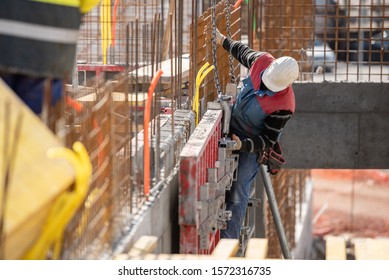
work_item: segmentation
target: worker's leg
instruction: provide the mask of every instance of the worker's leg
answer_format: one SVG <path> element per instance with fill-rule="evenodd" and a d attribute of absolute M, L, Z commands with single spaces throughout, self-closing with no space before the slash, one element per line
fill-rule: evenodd
<path fill-rule="evenodd" d="M 226 209 L 232 211 L 232 217 L 230 221 L 227 221 L 227 229 L 221 231 L 221 238 L 232 238 L 236 239 L 239 238 L 241 228 L 245 215 L 248 203 L 249 196 L 252 182 L 256 175 L 259 167 L 256 161 L 257 157 L 256 153 L 239 153 L 239 163 L 238 168 L 237 181 L 233 182 L 231 189 L 227 194 L 226 201 Z"/>
<path fill-rule="evenodd" d="M 44 87 L 45 79 L 23 75 L 13 74 L 2 74 L 1 77 L 5 82 L 34 113 L 38 115 L 41 113 L 42 109 L 44 94 Z M 51 99 L 53 107 L 60 99 L 62 95 L 62 81 L 57 79 L 53 79 L 51 88 L 52 94 Z"/>

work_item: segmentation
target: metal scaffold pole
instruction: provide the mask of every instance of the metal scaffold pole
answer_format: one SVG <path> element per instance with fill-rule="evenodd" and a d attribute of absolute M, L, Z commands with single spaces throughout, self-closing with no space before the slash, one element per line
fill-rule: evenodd
<path fill-rule="evenodd" d="M 281 247 L 282 252 L 285 259 L 292 259 L 287 240 L 285 232 L 283 226 L 276 199 L 270 178 L 268 173 L 266 170 L 264 165 L 260 165 L 260 169 L 262 176 L 266 193 L 268 198 L 269 204 L 272 214 Z"/>

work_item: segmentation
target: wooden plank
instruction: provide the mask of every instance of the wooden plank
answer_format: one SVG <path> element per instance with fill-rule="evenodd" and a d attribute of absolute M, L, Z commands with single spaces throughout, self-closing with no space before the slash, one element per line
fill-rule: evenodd
<path fill-rule="evenodd" d="M 248 242 L 245 257 L 247 259 L 264 259 L 267 257 L 268 249 L 268 240 L 263 238 L 250 238 Z"/>
<path fill-rule="evenodd" d="M 355 245 L 355 256 L 356 260 L 389 260 L 389 239 L 374 239 L 368 238 L 366 239 L 359 239 L 354 241 Z"/>
<path fill-rule="evenodd" d="M 212 253 L 211 256 L 216 259 L 227 259 L 235 256 L 239 248 L 239 241 L 236 239 L 221 239 Z"/>
<path fill-rule="evenodd" d="M 114 258 L 112 259 L 117 260 L 127 260 L 129 259 L 129 255 L 127 254 L 121 254 L 114 256 Z"/>
<path fill-rule="evenodd" d="M 389 260 L 389 239 L 367 239 L 367 246 L 370 259 L 377 260 Z"/>
<path fill-rule="evenodd" d="M 346 246 L 344 238 L 340 237 L 332 236 L 330 236 L 326 238 L 326 260 L 346 260 Z"/>
<path fill-rule="evenodd" d="M 157 246 L 158 238 L 155 236 L 145 236 L 147 235 L 140 237 L 132 247 L 129 252 L 128 254 L 129 258 L 130 258 L 143 255 L 152 253 L 156 248 Z"/>
<path fill-rule="evenodd" d="M 354 240 L 353 238 L 355 259 L 360 260 L 364 260 L 368 259 L 368 255 L 367 251 L 366 240 L 365 238 L 355 238 Z"/>
<path fill-rule="evenodd" d="M 33 243 L 39 234 L 49 209 L 55 199 L 74 182 L 74 172 L 70 164 L 65 159 L 50 159 L 47 155 L 48 149 L 62 146 L 61 142 L 27 106 L 6 86 L 0 78 L 0 149 L 2 153 L 6 144 L 3 136 L 7 135 L 10 139 L 9 143 L 18 145 L 14 168 L 13 168 L 6 201 L 5 224 L 5 259 L 19 259 Z M 22 124 L 19 139 L 13 138 L 19 112 L 22 117 Z M 0 170 L 4 170 L 5 160 L 2 154 L 0 162 Z M 5 107 L 8 102 L 10 109 L 10 114 L 5 117 Z M 11 125 L 6 135 L 4 129 L 7 122 Z M 1 173 L 1 187 L 5 179 Z M 6 147 L 8 151 L 11 147 Z"/>
<path fill-rule="evenodd" d="M 131 83 L 150 84 L 151 80 L 155 73 L 151 73 L 153 67 L 155 72 L 157 71 L 156 67 L 152 65 L 148 65 L 135 70 L 128 73 L 134 77 L 136 77 L 136 73 L 138 74 L 137 79 L 129 79 L 130 85 Z M 171 59 L 161 61 L 161 66 L 156 66 L 163 70 L 163 73 L 159 81 L 163 85 L 170 86 L 171 82 L 171 78 L 177 75 L 179 73 L 174 73 L 174 69 L 171 68 Z M 188 81 L 189 75 L 189 54 L 182 54 L 182 66 L 181 70 L 182 78 L 183 83 Z M 173 68 L 175 64 L 173 60 Z M 172 59 L 175 60 L 175 58 Z"/>
<path fill-rule="evenodd" d="M 129 104 L 135 106 L 137 100 L 138 104 L 138 105 L 146 101 L 147 97 L 147 92 L 129 93 L 128 92 L 127 98 L 125 93 L 119 92 L 112 92 L 112 101 L 115 102 L 119 102 L 128 101 Z M 92 102 L 94 103 L 98 101 L 98 94 L 96 93 L 92 93 L 78 98 L 76 100 L 83 103 Z"/>
<path fill-rule="evenodd" d="M 147 254 L 143 256 L 132 257 L 131 260 L 215 260 L 216 258 L 210 255 L 206 255 L 186 254 Z"/>

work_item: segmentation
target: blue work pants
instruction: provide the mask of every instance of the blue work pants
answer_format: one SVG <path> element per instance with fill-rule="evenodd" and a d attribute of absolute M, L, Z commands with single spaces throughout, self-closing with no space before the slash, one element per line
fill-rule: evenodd
<path fill-rule="evenodd" d="M 227 192 L 226 197 L 226 208 L 232 212 L 232 216 L 231 220 L 227 221 L 227 230 L 221 230 L 221 238 L 229 238 L 238 239 L 240 235 L 241 228 L 246 212 L 248 204 L 249 197 L 251 189 L 251 185 L 259 169 L 259 166 L 257 162 L 257 153 L 249 153 L 239 152 L 239 163 L 238 167 L 237 180 L 233 182 L 231 190 Z"/>

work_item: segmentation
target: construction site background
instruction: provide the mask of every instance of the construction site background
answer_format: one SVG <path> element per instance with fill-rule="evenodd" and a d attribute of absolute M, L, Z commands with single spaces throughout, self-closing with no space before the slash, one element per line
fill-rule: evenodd
<path fill-rule="evenodd" d="M 312 258 L 325 259 L 325 237 L 330 235 L 343 237 L 347 242 L 348 254 L 348 258 L 355 258 L 353 252 L 354 240 L 361 238 L 389 238 L 389 206 L 387 202 L 389 193 L 389 174 L 388 170 L 312 170 L 311 174 L 315 185 L 313 193 L 314 216 L 313 219 L 314 250 L 312 252 Z"/>
<path fill-rule="evenodd" d="M 74 76 L 66 88 L 65 108 L 57 123 L 56 134 L 68 148 L 78 139 L 85 145 L 93 166 L 92 180 L 86 201 L 67 227 L 64 238 L 62 259 L 87 259 L 110 258 L 129 232 L 133 220 L 148 202 L 144 187 L 143 131 L 147 93 L 152 77 L 160 69 L 165 70 L 154 93 L 150 119 L 151 154 L 150 163 L 150 195 L 156 195 L 175 170 L 180 158 L 180 152 L 187 142 L 195 126 L 195 115 L 183 110 L 191 110 L 196 90 L 196 74 L 206 62 L 212 63 L 210 1 L 148 1 L 105 1 L 84 18 L 79 42 Z M 300 63 L 301 75 L 296 83 L 317 82 L 388 82 L 389 76 L 389 8 L 385 1 L 351 1 L 272 0 L 268 1 L 244 1 L 234 10 L 232 1 L 218 1 L 218 28 L 235 39 L 245 41 L 255 49 L 269 52 L 276 57 L 283 55 L 293 56 Z M 314 213 L 314 235 L 322 237 L 327 234 L 353 234 L 357 236 L 389 236 L 389 210 L 384 198 L 388 195 L 387 171 L 285 169 L 272 179 L 288 240 L 292 248 L 296 245 L 295 235 L 300 205 L 308 199 L 305 195 L 306 181 L 313 181 Z M 218 71 L 223 88 L 234 77 L 237 84 L 243 74 L 235 61 L 231 63 L 227 54 L 218 49 Z M 205 113 L 207 102 L 216 99 L 215 78 L 213 71 L 204 80 L 199 90 L 199 117 Z M 278 237 L 268 208 L 265 212 L 266 236 L 269 240 L 268 258 L 279 258 L 281 254 Z M 230 11 L 231 23 L 227 24 L 227 12 Z M 338 174 L 347 178 L 333 178 Z"/>
<path fill-rule="evenodd" d="M 242 20 L 232 14 L 233 38 L 246 40 L 253 48 L 271 52 L 274 56 L 289 55 L 295 57 L 300 63 L 302 72 L 298 82 L 311 81 L 356 81 L 383 82 L 388 80 L 388 49 L 373 50 L 369 49 L 339 49 L 343 42 L 354 42 L 358 48 L 369 41 L 372 35 L 384 30 L 388 23 L 385 3 L 376 3 L 372 1 L 349 1 L 345 4 L 328 1 L 303 1 L 249 1 L 241 5 Z M 210 40 L 211 33 L 210 12 L 210 1 L 178 3 L 174 1 L 176 9 L 172 9 L 167 2 L 147 1 L 141 4 L 120 4 L 112 8 L 116 9 L 116 34 L 111 34 L 112 43 L 106 42 L 104 51 L 104 38 L 99 36 L 98 8 L 86 18 L 79 46 L 78 59 L 79 78 L 82 74 L 88 78 L 95 73 L 82 70 L 85 65 L 117 65 L 126 66 L 129 70 L 154 63 L 156 69 L 147 68 L 148 73 L 138 72 L 137 75 L 151 77 L 158 67 L 158 61 L 173 57 L 173 68 L 178 74 L 181 61 L 180 57 L 181 53 L 189 53 L 191 58 L 187 89 L 172 88 L 187 81 L 176 80 L 182 78 L 178 75 L 173 82 L 174 86 L 170 89 L 161 89 L 161 96 L 169 96 L 173 90 L 174 99 L 169 104 L 174 104 L 175 100 L 182 100 L 175 95 L 187 95 L 192 99 L 194 86 L 193 82 L 198 69 L 206 62 L 212 63 Z M 294 242 L 294 205 L 287 206 L 288 189 L 284 178 L 295 181 L 294 176 L 304 181 L 309 171 L 286 170 L 275 178 L 275 187 L 280 198 L 279 206 L 282 210 L 283 218 L 292 246 Z M 200 91 L 200 99 L 209 94 L 208 101 L 214 99 L 214 80 L 212 72 L 204 81 Z M 277 257 L 280 251 L 275 230 L 269 224 L 267 235 L 270 239 L 270 249 L 269 256 Z M 352 55 L 355 53 L 371 55 L 381 54 L 379 61 L 367 60 Z M 230 65 L 226 63 L 218 66 L 227 83 Z M 220 16 L 218 26 L 222 32 L 227 33 L 225 18 Z M 142 191 L 133 192 L 140 206 L 142 201 Z M 115 119 L 121 118 L 120 122 L 126 122 L 124 114 L 114 114 Z M 171 31 L 167 22 L 170 18 L 167 12 L 173 12 Z M 141 128 L 131 126 L 132 135 L 136 135 Z M 325 48 L 316 48 L 315 40 L 320 40 Z M 371 206 L 365 204 L 361 206 L 367 212 L 372 212 Z M 170 31 L 171 48 L 168 52 L 166 47 Z M 177 107 L 188 108 L 187 104 L 177 101 Z M 239 78 L 239 70 L 235 62 L 234 66 L 235 76 Z M 219 56 L 224 57 L 223 61 L 228 61 L 226 54 L 220 51 Z M 143 107 L 143 102 L 140 98 L 135 107 Z M 338 48 L 332 49 L 328 46 L 335 41 Z M 302 200 L 301 189 L 296 201 Z M 384 43 L 388 42 L 384 35 L 380 39 Z M 132 88 L 134 93 L 143 89 Z M 270 215 L 266 223 L 272 224 Z M 347 212 L 350 218 L 355 215 L 351 212 Z M 338 54 L 335 58 L 331 56 L 332 52 Z M 107 80 L 112 76 L 105 72 Z M 357 197 L 349 197 L 350 203 Z M 192 23 L 196 23 L 196 31 Z M 352 231 L 353 227 L 345 227 Z M 118 181 L 123 182 L 119 175 Z M 125 203 L 126 199 L 120 199 Z"/>

